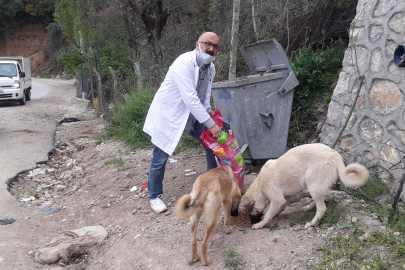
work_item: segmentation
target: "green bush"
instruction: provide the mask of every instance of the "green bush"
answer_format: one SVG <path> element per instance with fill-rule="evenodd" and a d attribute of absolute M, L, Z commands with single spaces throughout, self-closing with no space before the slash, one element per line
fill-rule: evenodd
<path fill-rule="evenodd" d="M 82 63 L 83 59 L 79 50 L 75 49 L 66 52 L 62 52 L 57 58 L 58 65 L 63 68 L 66 72 L 72 75 L 75 75 L 80 68 L 80 63 Z"/>
<path fill-rule="evenodd" d="M 327 47 L 324 43 L 321 43 L 319 48 L 315 50 L 310 46 L 303 46 L 295 57 L 290 63 L 300 84 L 295 89 L 292 107 L 292 111 L 290 123 L 289 136 L 289 144 L 296 145 L 307 143 L 306 139 L 317 136 L 315 131 L 317 126 L 316 115 L 317 101 L 327 106 L 330 101 L 332 92 L 331 85 L 338 77 L 341 69 L 345 50 L 348 44 L 342 40 L 338 40 L 330 43 Z"/>
<path fill-rule="evenodd" d="M 145 147 L 151 145 L 150 136 L 143 132 L 143 127 L 149 107 L 156 92 L 156 90 L 146 85 L 143 90 L 137 91 L 132 91 L 131 95 L 126 98 L 125 102 L 118 107 L 118 110 L 111 119 L 109 119 L 106 129 L 106 139 L 121 139 L 133 149 Z"/>

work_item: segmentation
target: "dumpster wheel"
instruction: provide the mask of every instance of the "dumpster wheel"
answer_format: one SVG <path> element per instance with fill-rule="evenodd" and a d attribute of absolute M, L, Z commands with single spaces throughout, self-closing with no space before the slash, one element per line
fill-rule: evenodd
<path fill-rule="evenodd" d="M 244 165 L 245 167 L 244 166 L 245 172 L 244 170 L 245 174 L 250 174 L 252 170 L 252 166 L 251 162 L 247 161 L 247 163 L 246 161 Z"/>

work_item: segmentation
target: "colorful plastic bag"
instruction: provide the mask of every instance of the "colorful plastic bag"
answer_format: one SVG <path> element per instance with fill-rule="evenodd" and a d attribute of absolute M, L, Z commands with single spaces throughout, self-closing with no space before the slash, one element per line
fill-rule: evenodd
<path fill-rule="evenodd" d="M 231 167 L 238 181 L 239 188 L 242 188 L 244 179 L 244 162 L 240 148 L 234 135 L 229 124 L 223 122 L 221 112 L 217 109 L 214 114 L 213 119 L 218 126 L 220 127 L 222 131 L 221 136 L 216 139 L 213 138 L 211 133 L 206 127 L 205 129 L 200 137 L 206 147 L 210 148 L 214 153 L 217 158 L 219 165 L 227 166 Z"/>

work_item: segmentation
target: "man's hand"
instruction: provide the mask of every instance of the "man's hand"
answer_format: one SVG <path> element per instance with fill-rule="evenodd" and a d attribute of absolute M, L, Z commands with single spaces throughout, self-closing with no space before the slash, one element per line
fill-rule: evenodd
<path fill-rule="evenodd" d="M 213 111 L 209 111 L 208 113 L 212 118 L 214 116 L 214 112 Z"/>
<path fill-rule="evenodd" d="M 209 130 L 213 136 L 213 138 L 218 138 L 221 134 L 221 129 L 216 125 L 215 125 L 210 129 Z"/>

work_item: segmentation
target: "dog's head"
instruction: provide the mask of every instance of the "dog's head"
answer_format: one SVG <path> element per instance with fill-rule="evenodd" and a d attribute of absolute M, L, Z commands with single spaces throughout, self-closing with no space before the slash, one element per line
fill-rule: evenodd
<path fill-rule="evenodd" d="M 245 202 L 244 206 L 250 215 L 251 223 L 256 223 L 260 222 L 263 215 L 264 209 L 269 202 L 268 197 L 263 194 L 259 188 L 257 178 L 256 179 L 245 193 Z"/>

